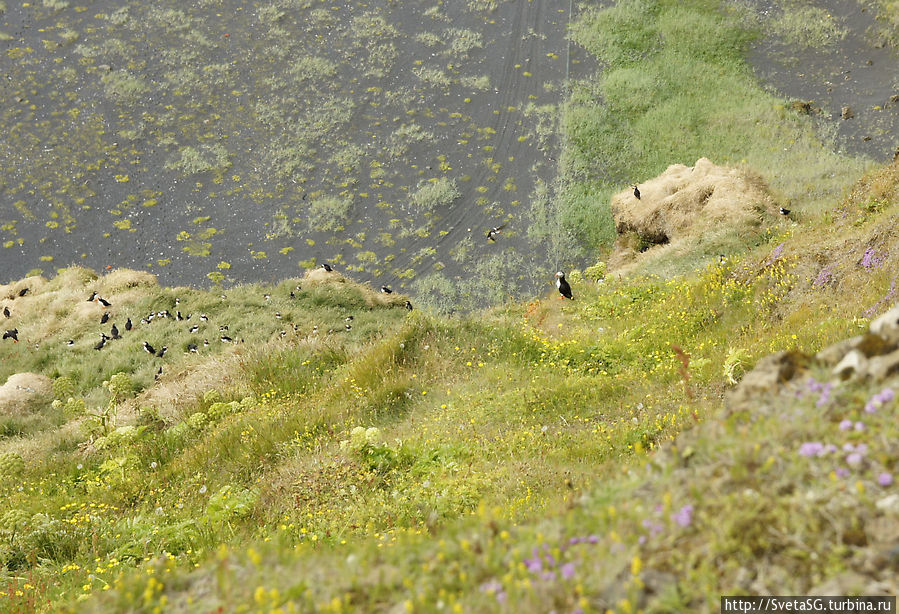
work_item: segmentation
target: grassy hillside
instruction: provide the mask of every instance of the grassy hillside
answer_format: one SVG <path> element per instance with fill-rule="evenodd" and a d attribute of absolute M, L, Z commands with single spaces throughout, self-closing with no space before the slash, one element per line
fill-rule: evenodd
<path fill-rule="evenodd" d="M 819 387 L 779 409 L 722 414 L 722 394 L 758 357 L 791 347 L 811 352 L 857 331 L 892 303 L 898 166 L 872 173 L 820 222 L 801 229 L 786 222 L 779 234 L 747 256 L 670 280 L 649 277 L 593 283 L 573 274 L 574 302 L 545 298 L 472 317 L 448 319 L 402 309 L 402 297 L 379 305 L 380 295 L 339 277 L 286 282 L 278 287 L 240 286 L 225 295 L 159 288 L 143 278 L 129 299 L 113 282 L 127 274 L 68 270 L 46 283 L 33 279 L 2 288 L 5 298 L 27 284 L 33 293 L 3 302 L 33 314 L 20 322 L 21 343 L 1 345 L 7 372 L 39 370 L 53 377 L 60 402 L 33 410 L 47 420 L 2 441 L 4 606 L 9 611 L 325 611 L 577 609 L 605 611 L 715 609 L 719 594 L 768 587 L 801 592 L 855 570 L 874 545 L 866 523 L 885 516 L 873 504 L 891 487 L 879 485 L 880 475 L 895 469 L 888 410 L 869 416 L 859 409 L 877 390 L 857 385 L 834 389 L 823 413 Z M 184 322 L 150 323 L 97 352 L 90 345 L 94 327 L 70 313 L 53 332 L 38 325 L 36 304 L 82 303 L 93 287 L 112 297 L 117 317 L 170 305 L 209 315 L 209 327 L 227 320 L 245 343 L 212 345 L 205 355 L 183 354 Z M 868 463 L 848 477 L 796 455 L 800 443 L 834 438 L 869 444 Z M 113 395 L 119 400 L 118 423 L 103 429 L 91 418 L 57 413 L 76 406 L 66 395 L 99 412 Z M 809 484 L 834 507 L 810 520 Z M 139 346 L 143 338 L 169 345 L 170 358 L 152 359 Z M 848 416 L 867 430 L 844 433 L 834 425 Z M 72 386 L 76 367 L 97 375 Z M 825 552 L 812 539 L 843 544 Z M 165 365 L 158 383 L 151 380 L 157 364 Z M 750 505 L 748 491 L 765 496 Z"/>

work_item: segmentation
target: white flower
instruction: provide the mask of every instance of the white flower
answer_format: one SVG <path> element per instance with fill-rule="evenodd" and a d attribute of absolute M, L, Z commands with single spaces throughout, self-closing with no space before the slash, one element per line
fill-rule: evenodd
<path fill-rule="evenodd" d="M 199 490 L 200 495 L 201 494 L 205 494 L 207 491 L 207 487 L 204 483 Z"/>

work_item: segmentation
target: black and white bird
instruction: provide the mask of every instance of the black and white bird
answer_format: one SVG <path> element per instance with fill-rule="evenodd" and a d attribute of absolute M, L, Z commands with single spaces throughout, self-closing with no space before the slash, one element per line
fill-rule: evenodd
<path fill-rule="evenodd" d="M 408 311 L 412 311 L 413 310 L 413 306 L 410 301 L 407 300 L 404 305 L 405 307 Z"/>
<path fill-rule="evenodd" d="M 108 312 L 104 312 L 101 318 L 101 324 L 106 324 L 110 317 L 110 315 Z"/>
<path fill-rule="evenodd" d="M 354 320 L 354 316 L 352 315 L 348 315 L 345 319 L 346 322 L 350 322 Z"/>
<path fill-rule="evenodd" d="M 328 272 L 332 272 L 333 270 L 333 268 L 327 263 L 322 263 L 320 268 Z"/>
<path fill-rule="evenodd" d="M 346 324 L 345 325 L 345 329 L 348 333 L 352 328 L 352 326 L 348 323 Z"/>
<path fill-rule="evenodd" d="M 555 274 L 556 280 L 556 286 L 559 291 L 561 295 L 560 300 L 565 298 L 573 300 L 572 290 L 562 271 L 560 271 Z"/>
<path fill-rule="evenodd" d="M 14 344 L 18 342 L 18 332 L 17 328 L 16 328 L 5 331 L 2 337 L 2 341 L 8 338 L 13 340 Z"/>
<path fill-rule="evenodd" d="M 393 293 L 392 289 L 391 289 L 386 285 L 382 285 L 380 289 L 380 292 L 385 294 L 389 294 Z"/>
<path fill-rule="evenodd" d="M 70 347 L 73 346 L 74 346 L 75 343 L 73 339 L 69 339 L 66 343 L 66 345 Z"/>
<path fill-rule="evenodd" d="M 124 327 L 126 331 L 130 331 L 132 329 L 133 325 L 131 320 L 129 316 L 126 322 L 124 326 Z"/>
<path fill-rule="evenodd" d="M 221 325 L 219 326 L 220 332 L 228 331 L 229 330 L 229 326 L 227 325 Z"/>
<path fill-rule="evenodd" d="M 177 311 L 176 314 L 176 320 L 179 321 L 183 321 L 184 319 L 180 311 Z"/>
<path fill-rule="evenodd" d="M 193 325 L 189 330 L 190 333 L 192 334 L 197 332 L 199 328 L 199 325 Z"/>
<path fill-rule="evenodd" d="M 155 348 L 146 341 L 143 342 L 143 347 L 147 353 L 148 353 L 155 356 L 156 352 Z"/>
<path fill-rule="evenodd" d="M 204 347 L 208 347 L 210 344 L 208 340 L 209 339 L 204 339 L 203 343 Z"/>
<path fill-rule="evenodd" d="M 221 341 L 225 343 L 229 343 L 233 342 L 233 339 L 230 337 L 226 335 L 222 335 L 220 338 Z"/>
<path fill-rule="evenodd" d="M 487 239 L 491 241 L 496 241 L 496 236 L 499 235 L 506 225 L 504 224 L 499 226 L 491 228 L 487 234 Z"/>
<path fill-rule="evenodd" d="M 101 333 L 101 340 L 95 345 L 93 349 L 97 350 L 101 350 L 106 344 L 108 337 L 104 334 L 106 333 Z"/>
<path fill-rule="evenodd" d="M 11 317 L 11 313 L 8 307 L 4 307 L 3 312 L 3 314 L 5 318 L 9 318 Z"/>
<path fill-rule="evenodd" d="M 788 216 L 791 212 L 791 210 L 787 209 L 783 208 L 785 207 L 780 207 L 779 211 L 781 215 Z"/>
<path fill-rule="evenodd" d="M 163 358 L 167 350 L 167 346 L 162 346 L 155 354 L 155 356 L 159 358 Z"/>
<path fill-rule="evenodd" d="M 162 367 L 159 367 L 154 377 L 154 381 L 158 380 L 161 376 L 163 372 L 163 371 Z"/>
<path fill-rule="evenodd" d="M 98 296 L 97 299 L 104 308 L 109 308 L 112 304 L 108 301 Z"/>
<path fill-rule="evenodd" d="M 282 314 L 279 312 L 277 312 L 274 314 L 276 319 L 280 319 L 282 318 Z"/>
<path fill-rule="evenodd" d="M 26 287 L 19 291 L 18 295 L 19 297 L 23 297 L 29 292 L 29 288 Z"/>
<path fill-rule="evenodd" d="M 636 199 L 640 200 L 641 198 L 641 194 L 639 189 L 637 185 L 633 185 L 633 194 Z"/>
<path fill-rule="evenodd" d="M 198 353 L 198 348 L 196 344 L 188 344 L 187 347 L 188 352 L 193 353 Z"/>
<path fill-rule="evenodd" d="M 112 326 L 111 331 L 111 338 L 114 339 L 119 339 L 120 337 L 119 330 L 116 325 L 115 322 Z"/>
<path fill-rule="evenodd" d="M 93 302 L 96 298 L 98 293 L 96 292 L 98 291 L 93 291 L 89 298 L 85 301 L 88 302 Z"/>
<path fill-rule="evenodd" d="M 205 314 L 201 314 L 200 316 L 200 320 L 204 322 L 208 321 L 208 316 Z"/>

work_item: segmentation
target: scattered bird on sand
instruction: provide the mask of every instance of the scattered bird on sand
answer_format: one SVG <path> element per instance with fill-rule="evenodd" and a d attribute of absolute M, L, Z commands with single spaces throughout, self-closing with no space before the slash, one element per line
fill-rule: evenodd
<path fill-rule="evenodd" d="M 330 265 L 326 263 L 322 263 L 321 268 L 326 271 L 328 272 L 332 272 L 334 270 L 333 269 Z"/>
<path fill-rule="evenodd" d="M 188 352 L 193 353 L 198 353 L 198 348 L 196 344 L 188 344 L 187 347 Z"/>
<path fill-rule="evenodd" d="M 104 346 L 105 347 L 108 337 L 104 334 L 106 333 L 101 333 L 101 340 L 95 345 L 93 349 L 100 351 Z"/>
<path fill-rule="evenodd" d="M 573 297 L 570 285 L 566 279 L 564 274 L 561 270 L 555 274 L 556 280 L 556 285 L 561 295 L 560 300 L 565 298 L 573 300 Z"/>
<path fill-rule="evenodd" d="M 19 291 L 18 295 L 19 297 L 23 297 L 29 292 L 29 288 L 26 287 Z"/>
<path fill-rule="evenodd" d="M 391 289 L 386 285 L 382 285 L 380 289 L 380 292 L 385 294 L 389 294 L 393 293 L 392 289 Z"/>
<path fill-rule="evenodd" d="M 97 299 L 105 309 L 111 306 L 111 303 L 101 297 L 97 297 Z"/>
<path fill-rule="evenodd" d="M 413 306 L 410 301 L 407 300 L 405 303 L 405 308 L 410 311 L 414 310 L 413 309 Z"/>
<path fill-rule="evenodd" d="M 155 348 L 146 341 L 143 342 L 143 347 L 147 353 L 148 353 L 155 356 L 156 352 Z"/>
<path fill-rule="evenodd" d="M 124 326 L 124 327 L 126 331 L 130 331 L 132 329 L 133 325 L 131 320 L 129 316 L 126 322 Z"/>
<path fill-rule="evenodd" d="M 783 208 L 785 207 L 780 207 L 779 211 L 781 215 L 788 216 L 791 212 L 791 210 L 787 209 Z"/>
<path fill-rule="evenodd" d="M 491 241 L 496 241 L 496 236 L 499 235 L 506 225 L 502 223 L 502 225 L 492 228 L 488 231 L 487 235 L 487 239 Z"/>
<path fill-rule="evenodd" d="M 9 318 L 12 316 L 8 307 L 4 307 L 3 312 L 4 317 Z"/>
<path fill-rule="evenodd" d="M 98 291 L 93 291 L 89 298 L 85 301 L 88 302 L 93 302 L 96 298 L 98 293 L 96 292 Z"/>
<path fill-rule="evenodd" d="M 2 337 L 2 341 L 8 338 L 12 339 L 14 343 L 18 343 L 18 332 L 17 328 L 5 331 Z"/>
<path fill-rule="evenodd" d="M 633 185 L 633 193 L 636 199 L 640 200 L 641 198 L 641 194 L 639 189 L 637 185 Z"/>
<path fill-rule="evenodd" d="M 159 358 L 163 358 L 167 350 L 167 346 L 162 346 L 155 354 L 155 356 Z"/>
<path fill-rule="evenodd" d="M 114 339 L 119 339 L 120 337 L 119 330 L 116 325 L 115 322 L 112 326 L 111 331 L 111 338 Z"/>
<path fill-rule="evenodd" d="M 100 324 L 106 324 L 110 317 L 110 313 L 106 312 L 102 315 Z"/>
<path fill-rule="evenodd" d="M 193 325 L 189 330 L 190 333 L 192 334 L 197 332 L 199 328 L 199 325 Z"/>

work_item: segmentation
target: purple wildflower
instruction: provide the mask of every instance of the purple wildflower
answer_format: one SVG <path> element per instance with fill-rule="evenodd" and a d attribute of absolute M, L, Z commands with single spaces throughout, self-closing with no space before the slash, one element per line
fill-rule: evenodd
<path fill-rule="evenodd" d="M 846 452 L 854 452 L 855 450 L 855 446 L 851 443 L 847 443 L 843 445 L 842 449 Z"/>
<path fill-rule="evenodd" d="M 647 540 L 647 536 L 645 535 L 641 535 L 638 539 L 638 543 L 641 545 L 643 545 L 645 544 Z"/>
<path fill-rule="evenodd" d="M 840 422 L 839 427 L 841 431 L 845 431 L 850 430 L 852 429 L 853 425 L 852 421 L 848 419 L 845 419 Z"/>
<path fill-rule="evenodd" d="M 824 450 L 824 446 L 819 442 L 807 442 L 800 445 L 799 453 L 801 456 L 808 457 L 818 456 Z"/>
<path fill-rule="evenodd" d="M 837 477 L 844 478 L 848 477 L 850 473 L 849 470 L 844 467 L 839 467 L 835 470 L 835 475 L 836 473 Z"/>
<path fill-rule="evenodd" d="M 869 272 L 878 268 L 883 264 L 884 258 L 877 255 L 877 254 L 873 247 L 866 248 L 866 250 L 861 260 L 860 264 Z"/>
<path fill-rule="evenodd" d="M 572 562 L 568 562 L 561 567 L 561 574 L 564 579 L 570 579 L 574 576 L 575 572 L 575 564 Z"/>
<path fill-rule="evenodd" d="M 594 535 L 590 535 L 587 539 L 588 543 L 592 544 L 596 544 L 599 540 L 598 536 Z"/>
<path fill-rule="evenodd" d="M 877 481 L 880 486 L 886 487 L 892 485 L 893 481 L 893 475 L 887 472 L 883 472 L 878 475 Z"/>
<path fill-rule="evenodd" d="M 858 453 L 851 453 L 846 457 L 846 461 L 850 466 L 855 467 L 861 464 L 863 460 L 863 456 Z"/>
<path fill-rule="evenodd" d="M 672 520 L 682 527 L 687 527 L 691 525 L 694 506 L 692 505 L 684 505 L 679 511 L 672 515 Z"/>
<path fill-rule="evenodd" d="M 863 431 L 865 428 L 865 424 L 860 421 L 856 421 L 854 425 L 854 429 L 857 431 Z"/>
<path fill-rule="evenodd" d="M 834 280 L 833 270 L 833 266 L 829 265 L 822 268 L 818 274 L 817 278 L 813 283 L 813 287 L 819 288 L 824 286 L 830 283 Z"/>

